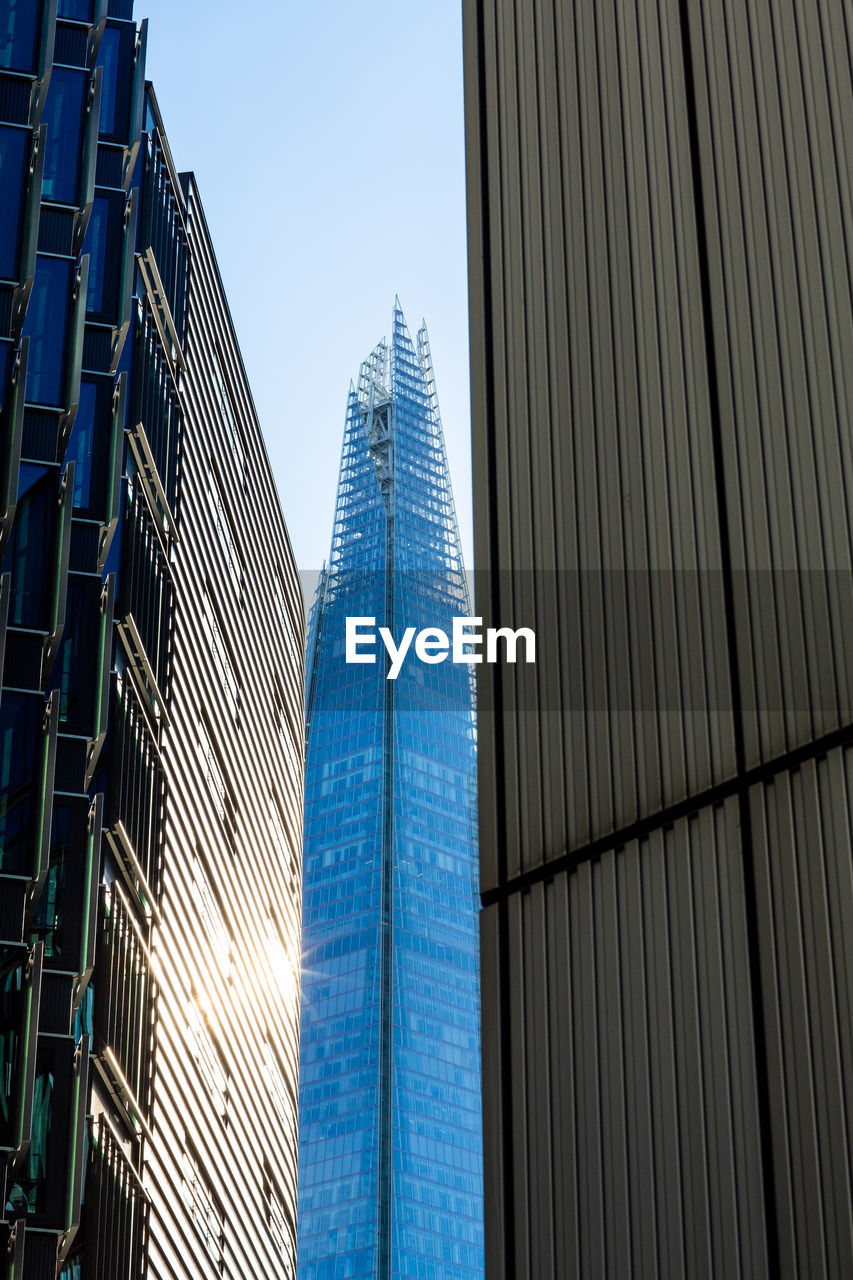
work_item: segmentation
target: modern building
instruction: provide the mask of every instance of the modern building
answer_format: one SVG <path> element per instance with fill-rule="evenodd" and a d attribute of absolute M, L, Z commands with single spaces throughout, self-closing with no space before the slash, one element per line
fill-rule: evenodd
<path fill-rule="evenodd" d="M 0 601 L 0 1275 L 5 1280 L 138 1280 L 145 1276 L 187 1280 L 253 1274 L 284 1278 L 294 1274 L 300 849 L 303 711 L 302 606 L 291 552 L 193 177 L 176 174 L 145 64 L 146 24 L 135 24 L 130 0 L 0 0 Z"/>
<path fill-rule="evenodd" d="M 372 662 L 346 662 L 346 617 L 372 618 L 399 639 L 407 626 L 450 628 L 450 619 L 470 612 L 426 327 L 411 342 L 399 304 L 394 304 L 391 343 L 381 342 L 362 365 L 357 387 L 350 387 L 330 557 L 321 577 L 309 627 L 304 865 L 302 1022 L 300 1092 L 298 1271 L 301 1280 L 327 1280 L 342 1275 L 380 1280 L 420 1275 L 475 1280 L 482 1276 L 482 1159 L 479 1062 L 479 1005 L 476 910 L 475 727 L 470 666 L 407 661 L 393 681 L 382 648 Z"/>
<path fill-rule="evenodd" d="M 487 1277 L 843 1277 L 853 1270 L 853 1113 L 851 800 L 853 796 L 853 682 L 851 540 L 853 333 L 849 121 L 853 116 L 849 16 L 840 0 L 804 5 L 773 0 L 640 0 L 639 4 L 464 0 L 476 560 L 489 577 L 477 599 L 477 613 L 537 629 L 536 668 L 482 668 L 479 738 Z"/>

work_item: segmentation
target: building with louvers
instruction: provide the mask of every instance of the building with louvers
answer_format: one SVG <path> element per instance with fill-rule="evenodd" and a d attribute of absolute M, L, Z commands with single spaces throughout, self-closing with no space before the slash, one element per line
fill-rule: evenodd
<path fill-rule="evenodd" d="M 153 91 L 145 80 L 146 23 L 135 24 L 130 0 L 0 0 L 0 910 L 0 1275 L 5 1280 L 138 1280 L 145 1276 L 203 1280 L 230 1275 L 295 1275 L 296 1100 L 303 706 L 302 607 L 293 558 L 194 179 L 176 173 Z"/>
<path fill-rule="evenodd" d="M 426 327 L 412 341 L 395 303 L 391 341 L 375 347 L 349 394 L 330 558 L 322 573 L 309 627 L 304 868 L 302 1033 L 301 1037 L 298 1271 L 301 1280 L 328 1280 L 341 1275 L 376 1280 L 410 1276 L 479 1280 L 482 1274 L 482 1171 L 479 1054 L 478 948 L 475 901 L 475 725 L 470 667 L 408 661 L 393 681 L 381 646 L 373 664 L 345 662 L 346 616 L 371 617 L 399 638 L 407 626 L 451 628 L 450 618 L 470 613 Z"/>
<path fill-rule="evenodd" d="M 853 331 L 849 124 L 853 116 L 849 8 L 839 0 L 802 4 L 784 0 L 549 0 L 536 6 L 504 0 L 464 0 L 472 389 L 477 607 L 487 625 L 524 624 L 537 630 L 537 666 L 481 669 L 479 727 L 487 1275 L 490 1280 L 738 1276 L 822 1280 L 853 1275 L 853 862 L 853 577 L 851 571 Z"/>

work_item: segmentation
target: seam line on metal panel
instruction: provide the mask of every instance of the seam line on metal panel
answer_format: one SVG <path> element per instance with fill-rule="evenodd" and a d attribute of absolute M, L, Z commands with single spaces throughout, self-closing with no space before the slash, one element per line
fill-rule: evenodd
<path fill-rule="evenodd" d="M 771 781 L 778 775 L 797 768 L 812 760 L 819 759 L 835 749 L 853 746 L 853 724 L 849 724 L 799 748 L 795 749 L 717 785 L 579 847 L 507 881 L 480 895 L 483 907 L 493 906 L 544 881 L 551 880 L 605 854 L 696 814 L 704 808 L 721 804 L 742 793 L 745 797 L 754 786 Z"/>
<path fill-rule="evenodd" d="M 744 715 L 738 653 L 729 516 L 727 498 L 721 409 L 709 259 L 709 243 L 700 147 L 696 85 L 692 48 L 688 0 L 678 0 L 685 83 L 685 93 L 696 224 L 702 310 L 709 393 L 709 412 L 716 488 L 730 685 L 732 700 L 738 798 L 747 928 L 747 944 L 752 992 L 752 1016 L 755 1051 L 757 1104 L 763 1181 L 768 1270 L 771 1275 L 780 1275 L 779 1236 L 770 1102 L 768 1054 L 761 968 L 759 925 L 745 749 Z"/>

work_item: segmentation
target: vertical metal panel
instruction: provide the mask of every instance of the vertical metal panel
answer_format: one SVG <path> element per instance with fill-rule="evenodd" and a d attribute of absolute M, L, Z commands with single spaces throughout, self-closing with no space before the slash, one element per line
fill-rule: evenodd
<path fill-rule="evenodd" d="M 479 199 L 468 199 L 467 204 L 469 245 L 477 247 L 469 254 L 468 271 L 470 297 L 482 322 L 469 328 L 471 370 L 472 436 L 476 437 L 475 449 L 484 461 L 488 458 L 487 424 L 493 418 L 490 407 L 492 398 L 490 345 L 486 333 L 490 325 L 491 306 L 487 298 L 484 271 L 488 237 L 488 213 Z M 480 64 L 485 78 L 487 62 L 481 57 L 480 32 L 474 6 L 466 3 L 462 10 L 465 70 L 464 83 L 466 98 L 465 123 L 466 182 L 469 192 L 479 191 L 484 157 L 480 142 L 479 118 Z M 495 885 L 498 881 L 498 839 L 497 796 L 492 788 L 478 788 L 478 826 L 481 862 L 480 876 L 483 884 Z M 473 514 L 476 527 L 477 554 L 486 557 L 480 564 L 487 576 L 491 558 L 490 549 L 495 497 L 491 484 L 485 484 Z M 487 715 L 492 731 L 478 740 L 478 767 L 486 776 L 495 777 L 497 767 L 496 718 L 493 710 Z M 475 578 L 475 608 L 489 626 L 491 610 L 488 592 L 480 589 L 485 575 Z M 497 690 L 480 681 L 479 694 L 494 697 Z M 484 699 L 480 698 L 480 717 L 487 714 Z"/>
<path fill-rule="evenodd" d="M 751 797 L 755 846 L 773 1125 L 774 1160 L 785 1276 L 842 1277 L 853 1267 L 853 1220 L 845 1209 L 851 1201 L 853 1136 L 853 847 L 851 843 L 853 784 L 853 749 L 839 750 L 754 788 Z"/>
<path fill-rule="evenodd" d="M 494 570 L 489 611 L 500 621 L 535 627 L 540 666 L 482 674 L 485 738 L 497 735 L 508 785 L 503 845 L 509 877 L 732 775 L 734 751 L 719 569 L 721 565 L 701 309 L 695 307 L 699 278 L 677 4 L 585 6 L 538 4 L 485 3 L 481 6 L 482 80 L 467 109 L 480 124 L 468 178 L 481 186 L 483 217 L 472 217 L 472 317 L 474 361 L 486 359 L 491 387 L 482 388 L 482 370 L 473 365 L 476 405 L 490 416 L 486 433 L 475 425 L 475 476 L 489 516 L 478 524 L 478 563 Z M 484 888 L 493 883 L 497 868 L 484 864 Z M 479 246 L 488 252 L 480 275 Z"/>
<path fill-rule="evenodd" d="M 838 0 L 730 0 L 713 7 L 689 0 L 689 31 L 696 74 L 699 138 L 727 497 L 738 606 L 739 661 L 747 711 L 745 722 L 747 764 L 771 757 L 849 722 L 853 713 L 853 684 L 850 478 L 853 472 L 850 424 L 853 407 L 853 233 L 850 148 L 853 101 L 849 16 Z"/>
<path fill-rule="evenodd" d="M 602 0 L 464 0 L 476 561 L 492 573 L 477 602 L 489 622 L 534 626 L 539 642 L 536 668 L 480 668 L 481 885 L 488 908 L 492 1007 L 503 994 L 502 1025 L 484 1038 L 487 1073 L 502 1119 L 487 1121 L 503 1184 L 487 1186 L 487 1240 L 501 1239 L 490 1255 L 491 1275 L 767 1275 L 845 1276 L 852 1269 L 850 1096 L 853 1042 L 849 780 L 835 757 L 806 762 L 853 733 L 853 559 L 849 492 L 853 477 L 852 65 L 849 8 L 839 0 Z"/>
<path fill-rule="evenodd" d="M 300 948 L 304 617 L 296 567 L 197 188 L 188 174 L 182 181 L 190 271 L 181 390 L 182 421 L 180 479 L 174 513 L 178 535 L 172 558 L 176 608 L 169 657 L 171 700 L 163 747 L 167 792 L 162 870 L 162 923 L 157 932 L 158 998 L 153 1115 L 156 1138 L 146 1153 L 152 1196 L 148 1273 L 152 1280 L 193 1280 L 217 1272 L 291 1280 L 295 1274 L 296 1134 Z"/>
<path fill-rule="evenodd" d="M 490 1275 L 537 1279 L 550 1276 L 741 1276 L 753 1279 L 769 1274 L 763 1236 L 761 1159 L 737 802 L 733 800 L 558 876 L 510 899 L 502 943 L 507 949 L 510 995 L 500 1032 L 511 1054 L 511 1071 L 501 1084 L 513 1112 L 514 1270 L 492 1253 Z M 497 907 L 484 913 L 484 998 L 494 1006 Z M 496 1074 L 492 1065 L 486 1124 L 497 1140 Z M 496 1049 L 496 1028 L 492 1024 L 489 1049 Z"/>
<path fill-rule="evenodd" d="M 485 1206 L 485 1217 L 489 1227 L 485 1235 L 486 1271 L 491 1277 L 502 1275 L 507 1252 L 505 1229 L 505 1208 L 503 1191 L 504 1147 L 503 1121 L 502 1046 L 504 1038 L 502 989 L 500 961 L 499 907 L 483 910 L 480 917 L 482 1042 L 483 1046 L 483 1085 L 484 1183 L 488 1202 Z"/>

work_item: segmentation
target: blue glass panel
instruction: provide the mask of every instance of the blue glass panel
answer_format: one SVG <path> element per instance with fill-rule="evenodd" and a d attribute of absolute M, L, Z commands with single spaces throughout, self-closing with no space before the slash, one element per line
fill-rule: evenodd
<path fill-rule="evenodd" d="M 9 392 L 13 357 L 13 351 L 10 344 L 0 344 L 0 413 L 2 413 Z"/>
<path fill-rule="evenodd" d="M 38 744 L 44 708 L 44 698 L 4 691 L 0 706 L 0 870 L 10 874 L 26 874 L 32 866 L 32 847 L 34 812 L 34 782 Z"/>
<path fill-rule="evenodd" d="M 75 462 L 73 501 L 75 514 L 105 522 L 109 514 L 105 509 L 111 435 L 113 427 L 112 384 L 106 379 L 97 381 L 83 376 L 80 386 L 80 398 L 65 457 Z"/>
<path fill-rule="evenodd" d="M 96 314 L 102 313 L 104 309 L 104 289 L 106 269 L 107 245 L 110 204 L 106 197 L 98 196 L 94 201 L 82 252 L 89 254 L 89 269 L 87 299 L 87 311 Z"/>
<path fill-rule="evenodd" d="M 38 629 L 46 629 L 50 578 L 44 567 L 52 562 L 54 532 L 57 507 L 56 473 L 45 467 L 22 462 L 19 473 L 19 489 L 16 515 L 4 553 L 0 573 L 11 572 L 11 589 L 9 619 L 11 624 Z"/>
<path fill-rule="evenodd" d="M 97 196 L 94 201 L 83 249 L 89 256 L 89 268 L 87 310 L 92 317 L 108 323 L 117 323 L 119 318 L 116 313 L 120 283 L 124 245 L 124 226 L 125 196 L 119 192 L 105 196 Z"/>
<path fill-rule="evenodd" d="M 69 578 L 66 619 L 59 653 L 51 675 L 51 688 L 58 687 L 60 691 L 60 715 L 61 731 L 82 736 L 89 736 L 94 732 L 93 715 L 95 688 L 100 675 L 96 662 L 100 616 L 101 583 L 99 579 L 71 573 Z"/>
<path fill-rule="evenodd" d="M 23 1065 L 19 1052 L 20 1036 L 26 1012 L 26 958 L 16 957 L 18 964 L 10 957 L 0 971 L 0 1145 L 8 1149 L 14 1147 L 17 1140 L 15 1136 L 16 1100 L 19 1095 L 19 1076 Z M 3 736 L 0 728 L 0 745 Z"/>
<path fill-rule="evenodd" d="M 23 197 L 26 189 L 26 178 L 31 142 L 30 133 L 24 129 L 0 126 L 0 191 L 4 192 L 0 206 L 0 279 L 17 280 L 19 267 L 18 258 Z"/>
<path fill-rule="evenodd" d="M 61 959 L 63 952 L 63 919 L 70 904 L 68 899 L 72 896 L 68 882 L 68 859 L 67 855 L 71 828 L 72 802 L 59 800 L 54 802 L 50 862 L 49 872 L 32 918 L 32 937 L 44 941 L 44 955 L 46 960 Z M 80 898 L 79 892 L 72 897 Z"/>
<path fill-rule="evenodd" d="M 146 90 L 145 98 L 143 131 L 153 135 L 157 127 L 155 113 L 149 92 Z"/>
<path fill-rule="evenodd" d="M 36 46 L 39 29 L 39 5 L 33 0 L 5 0 L 0 9 L 0 67 L 23 72 L 35 72 Z"/>
<path fill-rule="evenodd" d="M 125 98 L 129 89 L 129 76 L 119 74 L 129 69 L 122 66 L 124 60 L 122 56 L 123 46 L 126 42 L 120 28 L 108 26 L 104 32 L 98 55 L 98 64 L 103 68 L 99 128 L 100 135 L 113 136 L 120 132 L 126 113 L 122 108 L 123 104 L 119 102 L 120 91 Z"/>
<path fill-rule="evenodd" d="M 92 22 L 92 6 L 93 0 L 59 0 L 58 7 L 58 17 L 87 22 Z"/>
<path fill-rule="evenodd" d="M 38 255 L 35 278 L 23 330 L 30 338 L 30 344 L 27 377 L 27 401 L 40 404 L 61 407 L 69 309 L 73 264 L 67 260 Z"/>
<path fill-rule="evenodd" d="M 89 254 L 89 269 L 87 299 L 87 312 L 94 317 L 100 318 L 113 314 L 118 286 L 118 262 L 120 250 L 122 197 L 97 196 L 94 201 L 83 248 L 84 254 Z"/>
<path fill-rule="evenodd" d="M 43 940 L 45 949 L 44 957 L 49 967 L 68 969 L 79 967 L 81 958 L 82 926 L 86 905 L 84 901 L 89 801 L 86 797 L 70 798 L 54 795 L 51 843 L 48 875 L 34 912 L 31 924 L 31 940 Z M 84 1021 L 78 1012 L 77 1025 Z"/>
<path fill-rule="evenodd" d="M 83 112 L 88 83 L 87 72 L 54 66 L 52 73 L 43 118 L 47 131 L 42 191 L 44 199 L 67 204 L 77 204 L 78 185 L 82 147 Z"/>
<path fill-rule="evenodd" d="M 59 1051 L 48 1042 L 48 1047 L 41 1041 L 38 1052 L 33 1101 L 31 1139 L 25 1160 L 18 1173 L 13 1192 L 23 1193 L 27 1210 L 30 1215 L 41 1215 L 47 1209 L 49 1172 L 54 1166 L 58 1146 L 62 1136 L 60 1125 L 53 1122 L 56 1113 L 55 1098 L 59 1073 Z"/>
<path fill-rule="evenodd" d="M 108 26 L 104 32 L 98 55 L 98 63 L 103 69 L 99 126 L 99 132 L 104 135 L 112 135 L 115 131 L 115 120 L 118 85 L 119 61 L 121 38 L 120 32 L 117 28 Z"/>
<path fill-rule="evenodd" d="M 73 504 L 75 509 L 88 509 L 91 504 L 93 453 L 97 391 L 96 385 L 90 381 L 81 379 L 80 396 L 78 409 L 66 452 L 66 459 L 75 461 Z"/>

